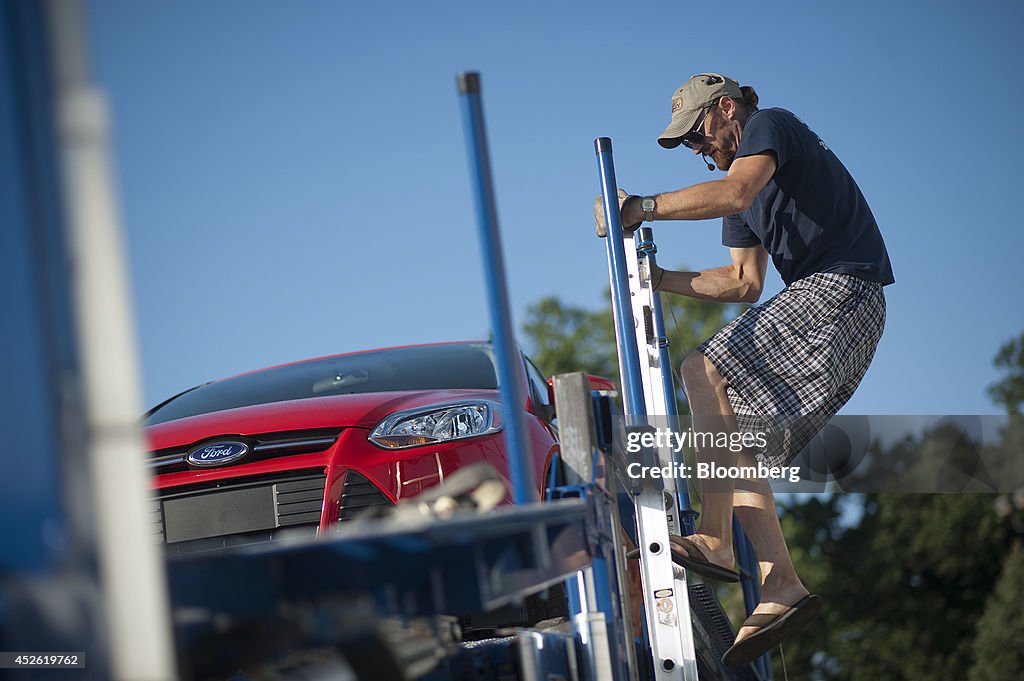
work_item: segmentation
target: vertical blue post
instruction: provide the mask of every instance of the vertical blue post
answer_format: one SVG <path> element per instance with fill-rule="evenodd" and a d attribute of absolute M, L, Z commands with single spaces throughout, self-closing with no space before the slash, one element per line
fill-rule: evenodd
<path fill-rule="evenodd" d="M 757 562 L 753 547 L 743 531 L 738 520 L 734 514 L 733 523 L 734 549 L 741 576 L 741 586 L 744 599 L 745 611 L 748 617 L 752 614 L 760 600 L 760 588 Z M 772 677 L 770 654 L 766 653 L 753 662 L 762 679 L 766 681 L 771 681 Z"/>
<path fill-rule="evenodd" d="M 69 415 L 80 405 L 61 402 L 74 394 L 77 359 L 64 238 L 52 117 L 57 105 L 53 101 L 47 59 L 45 6 L 41 3 L 2 2 L 0 10 L 0 124 L 0 225 L 0 302 L 5 315 L 4 332 L 0 341 L 0 370 L 4 378 L 0 393 L 5 443 L 0 450 L 0 462 L 8 473 L 0 478 L 0 576 L 56 570 L 64 557 L 57 546 L 65 541 L 68 525 L 63 494 L 65 482 L 62 460 L 64 444 L 71 444 L 80 460 L 85 457 L 80 441 L 63 442 Z M 0 614 L 0 631 L 6 622 Z"/>
<path fill-rule="evenodd" d="M 0 449 L 0 538 L 0 642 L 6 650 L 88 650 L 90 678 L 111 678 L 110 643 L 107 639 L 91 502 L 84 403 L 65 217 L 56 119 L 59 109 L 53 68 L 55 32 L 51 28 L 48 3 L 0 0 L 0 173 L 0 307 L 5 311 L 4 332 L 0 337 L 0 405 L 5 443 Z M 40 672 L 40 678 L 55 678 L 59 673 Z"/>
<path fill-rule="evenodd" d="M 606 243 L 609 261 L 612 266 L 612 297 L 616 321 L 616 336 L 623 377 L 623 396 L 630 424 L 637 425 L 646 414 L 639 363 L 639 353 L 634 332 L 626 261 L 623 243 L 623 233 L 617 195 L 617 187 L 612 156 L 612 144 L 610 138 L 602 137 L 595 140 L 595 146 L 598 162 L 602 196 L 607 228 Z"/>
<path fill-rule="evenodd" d="M 482 106 L 480 75 L 474 71 L 458 74 L 457 80 L 463 115 L 481 244 L 488 303 L 494 338 L 499 384 L 503 405 L 506 443 L 509 449 L 509 465 L 514 502 L 520 505 L 537 499 L 532 463 L 525 436 L 526 432 L 522 412 L 526 400 L 520 368 L 522 362 L 514 338 L 504 268 Z"/>

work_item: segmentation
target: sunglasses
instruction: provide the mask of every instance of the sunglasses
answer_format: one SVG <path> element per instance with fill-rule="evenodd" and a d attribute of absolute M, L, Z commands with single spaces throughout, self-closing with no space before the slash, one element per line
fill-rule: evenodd
<path fill-rule="evenodd" d="M 693 150 L 700 147 L 704 144 L 706 137 L 703 133 L 703 124 L 712 107 L 708 107 L 703 114 L 698 120 L 693 129 L 680 138 L 681 144 L 687 148 Z"/>

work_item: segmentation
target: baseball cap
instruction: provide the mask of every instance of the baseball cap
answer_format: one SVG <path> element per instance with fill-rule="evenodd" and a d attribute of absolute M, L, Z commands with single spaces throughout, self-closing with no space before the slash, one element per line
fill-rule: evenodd
<path fill-rule="evenodd" d="M 737 81 L 721 74 L 703 73 L 692 77 L 672 95 L 672 115 L 670 123 L 658 138 L 658 142 L 663 148 L 676 148 L 681 142 L 680 138 L 690 132 L 702 110 L 722 96 L 726 95 L 738 100 L 742 99 L 742 92 Z"/>

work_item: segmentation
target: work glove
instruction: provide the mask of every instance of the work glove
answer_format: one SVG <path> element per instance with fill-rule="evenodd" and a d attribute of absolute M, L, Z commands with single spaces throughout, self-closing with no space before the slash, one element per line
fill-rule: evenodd
<path fill-rule="evenodd" d="M 607 228 L 603 205 L 603 200 L 600 195 L 595 199 L 594 212 L 596 227 L 596 232 L 598 236 L 604 238 L 607 234 Z M 625 202 L 630 199 L 638 199 L 639 197 L 630 194 L 623 189 L 618 188 L 618 201 L 620 213 Z M 623 225 L 624 232 L 628 233 L 633 231 L 642 224 L 642 221 L 629 226 Z"/>

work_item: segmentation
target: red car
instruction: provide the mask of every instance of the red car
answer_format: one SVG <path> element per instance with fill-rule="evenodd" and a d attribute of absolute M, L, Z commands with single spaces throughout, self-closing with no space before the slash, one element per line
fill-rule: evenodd
<path fill-rule="evenodd" d="M 146 414 L 144 424 L 151 450 L 149 463 L 155 475 L 154 531 L 173 554 L 272 540 L 281 532 L 314 534 L 373 506 L 394 504 L 439 483 L 459 467 L 485 460 L 507 479 L 508 470 L 493 351 L 487 342 L 462 342 L 383 349 L 332 356 L 279 366 L 201 385 L 165 401 Z M 558 448 L 548 385 L 540 371 L 523 355 L 519 367 L 530 392 L 524 410 L 538 493 L 542 490 L 551 458 Z"/>

